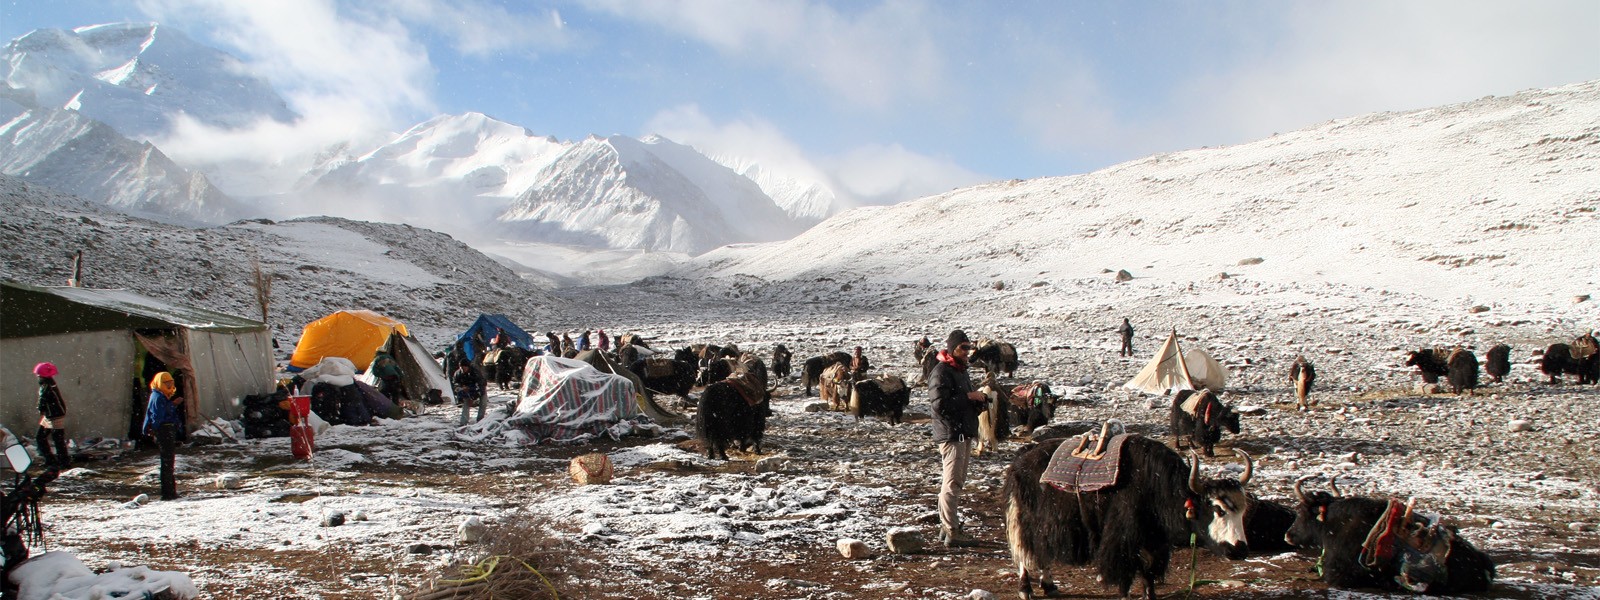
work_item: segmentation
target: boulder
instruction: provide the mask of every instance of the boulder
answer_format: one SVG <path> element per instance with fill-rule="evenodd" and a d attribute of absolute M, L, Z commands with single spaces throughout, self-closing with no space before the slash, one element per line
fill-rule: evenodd
<path fill-rule="evenodd" d="M 1115 281 L 1120 282 L 1125 282 L 1133 280 L 1134 276 L 1129 272 L 1125 270 L 1117 270 L 1115 277 Z"/>
<path fill-rule="evenodd" d="M 844 558 L 853 559 L 858 559 L 870 557 L 870 552 L 864 542 L 855 539 L 845 538 L 838 540 L 836 545 L 838 550 Z"/>
<path fill-rule="evenodd" d="M 926 548 L 926 542 L 919 531 L 913 528 L 899 528 L 890 530 L 886 536 L 886 544 L 891 552 L 898 554 L 919 554 Z"/>

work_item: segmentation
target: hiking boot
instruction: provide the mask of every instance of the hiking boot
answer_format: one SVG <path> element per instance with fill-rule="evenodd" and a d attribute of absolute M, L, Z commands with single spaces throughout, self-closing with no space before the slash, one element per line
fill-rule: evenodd
<path fill-rule="evenodd" d="M 941 534 L 941 541 L 946 548 L 974 547 L 978 545 L 978 541 L 968 536 L 959 530 Z"/>

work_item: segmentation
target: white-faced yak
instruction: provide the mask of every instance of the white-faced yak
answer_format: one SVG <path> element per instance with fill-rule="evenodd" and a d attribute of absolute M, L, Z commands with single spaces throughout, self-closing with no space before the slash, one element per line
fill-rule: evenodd
<path fill-rule="evenodd" d="M 1248 455 L 1240 480 L 1201 478 L 1198 457 L 1190 465 L 1162 442 L 1136 435 L 1113 436 L 1101 459 L 1115 464 L 1094 463 L 1099 475 L 1115 475 L 1108 485 L 1103 476 L 1092 486 L 1079 479 L 1078 491 L 1066 491 L 1042 480 L 1058 448 L 1077 438 L 1049 440 L 1019 455 L 1007 470 L 1004 485 L 1007 542 L 1019 576 L 1019 596 L 1024 599 L 1033 598 L 1032 581 L 1037 578 L 1044 593 L 1053 596 L 1058 591 L 1049 573 L 1054 564 L 1095 565 L 1103 584 L 1114 586 L 1126 598 L 1136 577 L 1144 579 L 1145 598 L 1155 599 L 1155 585 L 1167 574 L 1173 546 L 1188 547 L 1192 540 L 1218 555 L 1238 561 L 1248 553 L 1244 515 L 1249 501 L 1245 489 L 1253 470 Z M 1070 442 L 1062 452 L 1073 449 Z"/>
<path fill-rule="evenodd" d="M 865 415 L 878 415 L 887 418 L 891 424 L 900 425 L 904 412 L 910 401 L 910 388 L 900 376 L 886 374 L 881 374 L 876 377 L 859 381 L 854 384 L 849 404 L 850 411 L 858 421 Z"/>
<path fill-rule="evenodd" d="M 1309 476 L 1296 481 L 1294 489 L 1300 502 L 1295 521 L 1285 539 L 1303 549 L 1321 549 L 1321 567 L 1324 580 L 1333 588 L 1366 588 L 1448 595 L 1487 591 L 1496 575 L 1495 565 L 1488 556 L 1457 535 L 1456 529 L 1431 521 L 1413 513 L 1410 506 L 1393 500 L 1340 496 L 1330 480 L 1333 493 L 1302 490 L 1302 484 Z"/>
<path fill-rule="evenodd" d="M 808 358 L 803 365 L 802 372 L 802 380 L 805 396 L 810 397 L 812 393 L 812 389 L 819 381 L 824 370 L 834 364 L 841 364 L 849 365 L 852 357 L 849 353 L 835 351 L 824 355 Z"/>
<path fill-rule="evenodd" d="M 1315 401 L 1310 400 L 1312 386 L 1316 377 L 1314 366 L 1302 356 L 1297 356 L 1290 369 L 1289 376 L 1296 397 L 1297 409 L 1306 410 L 1315 405 Z"/>

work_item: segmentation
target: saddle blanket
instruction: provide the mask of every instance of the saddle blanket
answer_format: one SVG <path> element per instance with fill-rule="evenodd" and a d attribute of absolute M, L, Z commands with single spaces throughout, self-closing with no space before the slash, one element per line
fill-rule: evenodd
<path fill-rule="evenodd" d="M 1093 460 L 1073 456 L 1073 452 L 1083 438 L 1090 438 L 1089 449 L 1095 444 L 1088 434 L 1064 440 L 1053 454 L 1039 481 L 1066 492 L 1091 492 L 1116 484 L 1121 450 L 1129 434 L 1118 434 L 1108 442 L 1101 459 Z"/>

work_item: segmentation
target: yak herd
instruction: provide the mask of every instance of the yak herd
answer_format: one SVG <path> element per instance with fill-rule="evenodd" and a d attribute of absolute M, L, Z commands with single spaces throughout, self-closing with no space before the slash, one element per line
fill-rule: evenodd
<path fill-rule="evenodd" d="M 1146 598 L 1154 598 L 1156 583 L 1164 580 L 1174 547 L 1204 548 L 1226 559 L 1241 560 L 1250 551 L 1278 552 L 1295 549 L 1321 552 L 1320 570 L 1329 586 L 1434 593 L 1486 591 L 1496 574 L 1493 561 L 1447 526 L 1391 499 L 1343 496 L 1331 479 L 1327 491 L 1304 491 L 1305 477 L 1293 484 L 1297 508 L 1265 500 L 1248 491 L 1254 464 L 1247 453 L 1233 449 L 1245 461 L 1241 477 L 1211 479 L 1200 475 L 1201 455 L 1212 457 L 1223 432 L 1240 433 L 1240 415 L 1213 390 L 1201 389 L 1174 393 L 1170 413 L 1171 445 L 1135 434 L 1113 433 L 1109 422 L 1096 437 L 1092 431 L 1077 438 L 1035 439 L 1014 458 L 1004 477 L 1005 538 L 1019 577 L 1019 597 L 1032 598 L 1034 581 L 1047 596 L 1059 592 L 1050 574 L 1053 565 L 1093 565 L 1100 581 L 1128 597 L 1138 579 Z M 771 408 L 771 379 L 788 377 L 793 353 L 781 343 L 772 352 L 770 372 L 765 361 L 734 346 L 694 345 L 669 353 L 652 351 L 637 337 L 618 351 L 652 394 L 673 394 L 689 401 L 692 388 L 704 388 L 697 402 L 696 427 L 708 458 L 726 460 L 729 447 L 759 453 Z M 799 375 L 806 397 L 815 389 L 830 409 L 862 416 L 879 416 L 898 426 L 909 404 L 912 384 L 894 375 L 868 375 L 869 363 L 859 347 L 854 352 L 831 352 L 804 360 Z M 1005 439 L 1015 421 L 1029 432 L 1049 422 L 1059 399 L 1041 382 L 1010 388 L 994 383 L 1001 373 L 1012 377 L 1019 366 L 1014 346 L 986 339 L 974 350 L 972 364 L 987 371 L 984 388 L 993 400 L 982 416 L 983 439 Z M 1417 367 L 1425 383 L 1437 384 L 1442 377 L 1452 393 L 1464 393 L 1479 387 L 1480 361 L 1468 348 L 1422 348 L 1407 355 L 1404 365 Z M 1600 382 L 1600 348 L 1592 334 L 1549 346 L 1537 363 L 1552 382 L 1573 374 L 1581 385 Z M 1292 361 L 1287 382 L 1301 411 L 1317 404 L 1311 397 L 1316 368 L 1302 356 Z M 1491 381 L 1499 382 L 1509 373 L 1511 347 L 1501 344 L 1488 349 L 1481 367 Z M 925 376 L 937 357 L 926 337 L 914 344 L 913 357 Z M 1048 479 L 1065 472 L 1087 479 Z"/>

